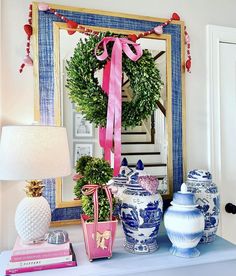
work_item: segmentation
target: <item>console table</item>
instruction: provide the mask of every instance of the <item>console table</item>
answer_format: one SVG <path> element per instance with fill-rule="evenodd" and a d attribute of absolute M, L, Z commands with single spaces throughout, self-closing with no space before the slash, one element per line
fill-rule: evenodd
<path fill-rule="evenodd" d="M 200 245 L 198 247 L 201 253 L 200 257 L 188 259 L 176 257 L 169 254 L 170 242 L 166 236 L 161 236 L 159 239 L 160 249 L 154 253 L 149 255 L 136 255 L 126 252 L 123 248 L 123 239 L 117 239 L 114 246 L 112 259 L 99 259 L 89 262 L 85 252 L 84 245 L 83 243 L 73 245 L 77 258 L 78 267 L 69 268 L 17 274 L 23 276 L 35 276 L 39 275 L 46 276 L 54 275 L 59 276 L 115 276 L 132 276 L 149 276 L 153 275 L 166 276 L 206 276 L 210 275 L 215 276 L 232 276 L 236 275 L 236 246 L 229 242 L 219 237 L 212 244 Z M 11 251 L 4 251 L 0 256 L 0 276 L 5 275 L 4 272 L 11 255 Z"/>

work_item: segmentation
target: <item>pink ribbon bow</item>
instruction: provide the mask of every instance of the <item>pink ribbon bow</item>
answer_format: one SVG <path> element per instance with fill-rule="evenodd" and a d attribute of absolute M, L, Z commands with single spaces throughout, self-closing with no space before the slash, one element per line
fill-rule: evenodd
<path fill-rule="evenodd" d="M 108 58 L 107 45 L 110 42 L 115 42 L 112 49 L 111 60 L 107 62 L 106 66 L 104 67 L 103 78 L 103 83 L 102 87 L 104 92 L 108 94 L 108 98 L 107 121 L 106 128 L 100 128 L 99 133 L 100 144 L 104 149 L 105 156 L 105 160 L 110 161 L 111 150 L 113 146 L 113 132 L 114 134 L 114 176 L 118 176 L 121 158 L 121 134 L 122 98 L 121 94 L 122 82 L 122 51 L 133 61 L 137 61 L 142 55 L 142 49 L 140 45 L 125 38 L 109 37 L 105 37 L 98 43 L 95 49 L 95 54 L 98 60 L 102 61 Z M 99 56 L 96 54 L 98 49 L 101 44 L 104 50 L 103 53 Z M 131 44 L 134 48 L 137 53 L 133 53 L 130 47 Z"/>
<path fill-rule="evenodd" d="M 110 220 L 112 220 L 112 195 L 110 190 L 107 186 L 103 186 L 94 184 L 86 184 L 88 185 L 84 185 L 82 189 L 82 193 L 87 196 L 93 194 L 94 212 L 94 219 L 95 225 L 98 221 L 99 208 L 98 201 L 98 189 L 102 189 L 101 188 L 105 190 L 109 202 L 110 208 Z"/>

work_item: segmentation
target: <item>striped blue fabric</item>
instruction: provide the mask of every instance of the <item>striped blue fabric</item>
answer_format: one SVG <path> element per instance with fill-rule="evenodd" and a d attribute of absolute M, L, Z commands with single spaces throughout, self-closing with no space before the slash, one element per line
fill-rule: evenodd
<path fill-rule="evenodd" d="M 38 23 L 39 35 L 38 39 L 39 43 L 39 81 L 41 124 L 54 125 L 54 82 L 53 37 L 53 22 L 60 22 L 60 19 L 53 15 L 47 12 L 39 12 Z M 164 33 L 171 34 L 172 50 L 171 54 L 172 60 L 172 117 L 173 139 L 173 179 L 174 191 L 180 190 L 179 189 L 183 179 L 183 166 L 182 143 L 182 91 L 181 68 L 181 26 L 176 24 L 171 24 L 164 28 Z M 89 14 L 82 12 L 59 10 L 58 12 L 64 15 L 69 19 L 73 20 L 83 25 L 97 26 L 130 30 L 146 31 L 151 29 L 160 23 L 142 20 L 123 18 L 112 16 L 93 14 Z M 52 211 L 52 220 L 54 221 L 80 218 L 81 211 L 81 207 L 65 208 L 56 209 L 55 204 L 55 181 L 51 179 L 45 182 L 45 197 L 49 200 Z"/>

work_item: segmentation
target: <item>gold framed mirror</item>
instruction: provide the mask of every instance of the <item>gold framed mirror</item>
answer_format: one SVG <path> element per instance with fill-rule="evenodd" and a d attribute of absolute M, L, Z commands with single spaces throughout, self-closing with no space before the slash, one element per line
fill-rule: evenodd
<path fill-rule="evenodd" d="M 142 127 L 146 132 L 146 137 L 141 137 L 146 141 L 139 141 L 141 134 L 134 130 L 133 143 L 138 145 L 138 151 L 136 156 L 140 156 L 141 149 L 146 143 L 153 146 L 149 153 L 144 155 L 146 163 L 150 160 L 150 166 L 147 166 L 148 172 L 151 172 L 152 164 L 156 164 L 155 175 L 158 170 L 161 184 L 163 182 L 164 191 L 163 195 L 164 199 L 170 199 L 174 190 L 178 188 L 179 182 L 182 181 L 185 169 L 185 151 L 184 147 L 185 135 L 185 108 L 184 85 L 184 23 L 180 21 L 173 21 L 163 34 L 158 36 L 153 34 L 139 40 L 143 48 L 149 49 L 157 61 L 164 85 L 162 93 L 162 98 L 158 104 L 158 109 Z M 72 54 L 78 39 L 83 39 L 84 34 L 79 32 L 70 37 L 67 33 L 67 27 L 65 23 L 59 22 L 55 16 L 39 11 L 36 2 L 33 6 L 34 21 L 33 25 L 34 31 L 34 45 L 35 101 L 35 119 L 47 124 L 65 125 L 68 129 L 68 136 L 70 144 L 72 164 L 74 162 L 75 151 L 78 155 L 78 149 L 97 154 L 101 156 L 102 152 L 98 150 L 97 130 L 92 125 L 91 130 L 87 136 L 83 136 L 83 132 L 87 123 L 83 123 L 83 131 L 78 129 L 78 125 L 82 117 L 74 111 L 73 107 L 68 98 L 65 86 L 66 75 L 65 64 Z M 48 5 L 54 9 L 56 9 L 66 16 L 72 16 L 73 20 L 83 19 L 89 24 L 82 24 L 99 32 L 109 31 L 113 33 L 126 35 L 138 33 L 167 20 L 163 19 L 91 10 L 53 5 Z M 49 185 L 54 185 L 53 193 L 50 189 L 48 198 L 51 203 L 55 224 L 68 223 L 76 223 L 80 216 L 80 209 L 81 201 L 74 198 L 72 177 L 65 179 L 58 179 Z M 132 146 L 128 137 L 124 130 L 123 147 L 127 156 L 134 162 L 135 155 L 133 151 L 128 152 L 128 147 Z M 127 98 L 129 97 L 128 79 L 124 76 L 123 85 Z M 47 60 L 49 73 L 46 73 L 45 50 L 47 50 Z M 54 85 L 49 87 L 49 93 L 45 89 L 47 81 Z M 157 133 L 162 142 L 157 146 Z M 119 28 L 119 23 L 121 27 L 126 23 L 126 28 Z M 70 212 L 77 215 L 68 216 Z M 45 26 L 49 33 L 45 33 Z M 165 152 L 162 157 L 160 152 Z M 77 130 L 75 139 L 75 127 Z M 53 115 L 49 112 L 53 110 Z M 105 23 L 104 18 L 108 19 Z M 165 191 L 166 183 L 168 183 Z"/>

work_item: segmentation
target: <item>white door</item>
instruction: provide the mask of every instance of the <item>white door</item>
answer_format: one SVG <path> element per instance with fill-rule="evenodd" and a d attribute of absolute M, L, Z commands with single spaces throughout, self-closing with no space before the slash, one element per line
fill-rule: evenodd
<path fill-rule="evenodd" d="M 216 26 L 208 26 L 207 46 L 208 54 L 208 96 L 209 118 L 209 167 L 212 172 L 213 178 L 219 188 L 221 197 L 221 212 L 220 225 L 218 234 L 230 241 L 236 244 L 236 34 L 236 29 Z M 229 211 L 235 214 L 225 212 L 225 205 L 231 203 Z"/>
<path fill-rule="evenodd" d="M 225 212 L 225 206 L 228 202 L 233 204 L 228 211 L 234 211 L 234 204 L 236 207 L 236 44 L 222 42 L 224 43 L 220 43 L 220 111 L 221 128 L 220 130 L 221 138 L 221 197 L 222 211 L 221 222 L 222 236 L 227 239 L 235 243 L 236 243 L 236 214 L 229 213 Z"/>

